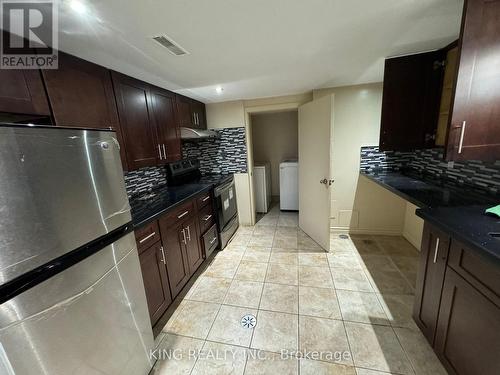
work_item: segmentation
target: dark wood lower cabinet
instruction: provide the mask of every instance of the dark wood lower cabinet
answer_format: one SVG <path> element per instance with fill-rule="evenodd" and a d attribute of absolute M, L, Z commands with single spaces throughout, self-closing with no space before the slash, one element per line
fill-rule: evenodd
<path fill-rule="evenodd" d="M 435 350 L 449 373 L 463 375 L 493 375 L 500 373 L 500 305 L 499 300 L 493 301 L 487 298 L 482 293 L 449 267 L 448 267 L 442 294 L 442 298 L 435 344 Z"/>
<path fill-rule="evenodd" d="M 161 242 L 158 242 L 142 252 L 139 256 L 149 312 L 152 325 L 154 325 L 166 310 L 172 301 L 165 263 L 164 251 Z"/>
<path fill-rule="evenodd" d="M 186 234 L 186 244 L 185 244 L 189 267 L 192 273 L 200 266 L 203 261 L 203 255 L 199 241 L 200 236 L 199 231 L 197 224 L 197 217 L 194 217 L 189 220 L 185 222 L 184 227 Z"/>
<path fill-rule="evenodd" d="M 421 251 L 421 260 L 415 298 L 414 318 L 448 372 L 455 375 L 500 374 L 500 267 L 484 258 L 479 251 L 470 248 L 454 238 L 426 223 L 424 227 L 424 233 Z"/>
<path fill-rule="evenodd" d="M 424 230 L 421 250 L 419 270 L 417 278 L 414 312 L 414 319 L 430 343 L 433 345 L 441 296 L 441 292 L 444 280 L 450 241 L 449 237 L 444 233 L 431 226 L 426 224 Z"/>
<path fill-rule="evenodd" d="M 160 227 L 161 235 L 164 246 L 166 257 L 167 268 L 172 296 L 175 297 L 182 289 L 189 279 L 190 275 L 188 261 L 183 241 L 183 236 L 182 232 L 183 228 L 182 224 L 173 226 L 170 226 L 169 222 L 163 218 L 160 221 Z"/>

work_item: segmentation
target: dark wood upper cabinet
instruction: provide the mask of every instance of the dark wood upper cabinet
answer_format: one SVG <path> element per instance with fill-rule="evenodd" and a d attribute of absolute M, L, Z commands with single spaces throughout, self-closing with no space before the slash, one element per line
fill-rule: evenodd
<path fill-rule="evenodd" d="M 447 145 L 447 160 L 493 160 L 500 159 L 500 74 L 498 69 L 500 62 L 500 0 L 469 0 L 465 3 L 460 42 L 458 72 Z"/>
<path fill-rule="evenodd" d="M 147 83 L 137 80 L 116 72 L 112 72 L 112 76 L 118 111 L 121 128 L 126 151 L 127 161 L 129 169 L 135 169 L 148 166 L 153 166 L 159 163 L 160 156 L 158 144 L 156 141 L 156 132 L 154 119 L 151 112 L 152 102 L 150 87 Z"/>
<path fill-rule="evenodd" d="M 119 124 L 111 78 L 109 70 L 103 67 L 64 53 L 59 52 L 58 70 L 43 70 L 42 72 L 56 125 L 63 126 L 68 126 L 98 128 L 110 128 L 117 129 Z"/>
<path fill-rule="evenodd" d="M 179 127 L 193 127 L 193 117 L 191 111 L 191 99 L 180 95 L 176 95 L 176 108 L 177 120 Z"/>
<path fill-rule="evenodd" d="M 152 110 L 155 122 L 157 135 L 157 141 L 161 156 L 160 163 L 165 163 L 179 160 L 183 157 L 181 155 L 180 132 L 176 121 L 175 112 L 175 94 L 168 91 L 157 88 L 151 88 Z"/>
<path fill-rule="evenodd" d="M 433 146 L 436 133 L 436 126 L 439 113 L 439 105 L 443 75 L 442 63 L 445 57 L 443 50 L 386 59 L 384 75 L 380 145 L 380 150 L 406 151 Z"/>
<path fill-rule="evenodd" d="M 45 116 L 50 116 L 51 114 L 45 90 L 43 84 L 41 75 L 39 70 L 18 70 L 0 69 L 0 112 L 4 112 L 18 114 Z"/>
<path fill-rule="evenodd" d="M 157 242 L 139 255 L 147 302 L 152 325 L 154 325 L 166 310 L 172 301 L 171 295 L 168 282 L 165 254 L 161 242 Z"/>
<path fill-rule="evenodd" d="M 450 243 L 449 237 L 444 233 L 425 223 L 420 256 L 419 272 L 417 278 L 414 311 L 413 315 L 416 322 L 430 343 L 433 344 L 434 340 L 441 297 L 441 292 L 444 280 L 447 261 Z"/>
<path fill-rule="evenodd" d="M 199 129 L 205 129 L 207 128 L 205 108 L 205 104 L 201 102 L 195 100 L 191 100 L 190 108 L 191 110 L 192 123 L 192 127 Z"/>

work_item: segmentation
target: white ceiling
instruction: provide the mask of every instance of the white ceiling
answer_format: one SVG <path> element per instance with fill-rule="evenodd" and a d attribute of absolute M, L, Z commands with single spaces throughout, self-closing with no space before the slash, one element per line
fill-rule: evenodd
<path fill-rule="evenodd" d="M 442 47 L 458 37 L 463 0 L 166 0 L 80 0 L 89 7 L 85 15 L 77 14 L 69 5 L 70 0 L 63 0 L 60 7 L 59 46 L 62 50 L 160 86 L 209 102 L 255 98 L 300 93 L 316 88 L 382 81 L 384 57 L 428 50 Z M 175 56 L 150 39 L 157 34 L 166 34 L 191 53 L 184 56 Z M 222 94 L 217 94 L 215 88 L 218 84 L 224 88 Z"/>

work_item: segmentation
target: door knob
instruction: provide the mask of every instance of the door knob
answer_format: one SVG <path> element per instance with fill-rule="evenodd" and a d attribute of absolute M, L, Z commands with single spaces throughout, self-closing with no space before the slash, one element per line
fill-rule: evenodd
<path fill-rule="evenodd" d="M 329 181 L 325 178 L 321 180 L 320 181 L 321 184 L 325 184 L 325 186 L 328 182 Z"/>
<path fill-rule="evenodd" d="M 336 181 L 334 179 L 330 179 L 328 182 L 329 186 L 330 186 Z"/>

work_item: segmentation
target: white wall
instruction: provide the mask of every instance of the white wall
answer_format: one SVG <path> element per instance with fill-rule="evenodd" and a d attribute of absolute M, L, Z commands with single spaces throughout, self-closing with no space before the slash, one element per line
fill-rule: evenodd
<path fill-rule="evenodd" d="M 281 112 L 263 113 L 252 115 L 251 122 L 253 150 L 253 160 L 256 162 L 270 162 L 271 168 L 271 185 L 272 195 L 276 196 L 280 195 L 279 173 L 279 164 L 285 159 L 294 159 L 298 158 L 298 115 L 297 111 L 288 111 L 286 112 Z"/>
<path fill-rule="evenodd" d="M 245 115 L 243 101 L 229 101 L 231 102 L 213 103 L 206 104 L 207 126 L 212 129 L 215 128 L 224 128 L 241 127 L 245 126 Z"/>

